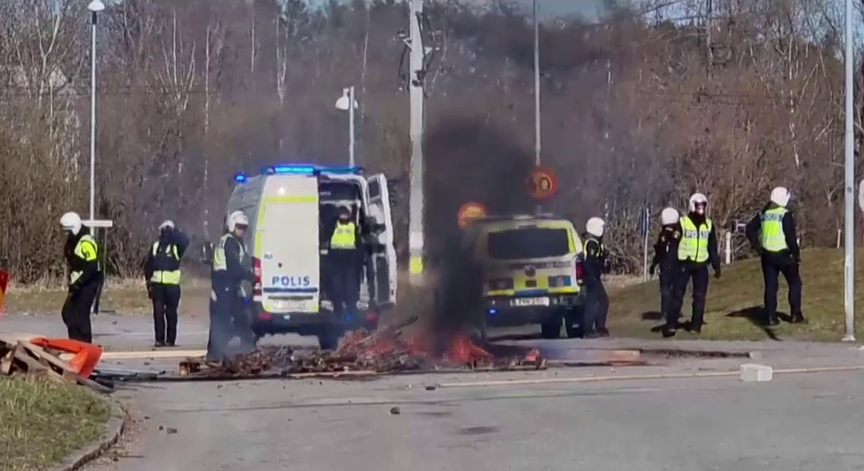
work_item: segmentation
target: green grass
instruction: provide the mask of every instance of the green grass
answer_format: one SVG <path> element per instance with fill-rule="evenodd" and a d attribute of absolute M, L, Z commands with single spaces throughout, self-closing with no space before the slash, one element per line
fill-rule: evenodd
<path fill-rule="evenodd" d="M 63 286 L 27 285 L 12 284 L 7 290 L 2 308 L 4 313 L 35 314 L 60 314 L 67 292 Z M 139 279 L 134 280 L 109 278 L 103 291 L 99 309 L 113 311 L 119 314 L 148 314 L 152 312 L 151 302 L 148 298 L 144 281 Z M 191 277 L 185 277 L 182 285 L 181 314 L 198 313 L 207 314 L 207 301 L 209 294 L 209 280 L 202 280 Z"/>
<path fill-rule="evenodd" d="M 35 471 L 48 469 L 76 450 L 98 439 L 103 433 L 110 414 L 109 406 L 80 386 L 59 384 L 38 378 L 16 377 L 0 377 L 0 471 Z"/>
<path fill-rule="evenodd" d="M 803 281 L 803 312 L 810 322 L 808 326 L 784 323 L 777 327 L 765 328 L 755 317 L 761 315 L 763 292 L 763 280 L 758 260 L 748 260 L 723 267 L 722 280 L 710 279 L 706 308 L 706 323 L 699 338 L 723 340 L 763 340 L 774 337 L 784 340 L 809 340 L 836 341 L 842 337 L 844 327 L 843 264 L 843 252 L 839 250 L 815 249 L 802 252 L 801 272 Z M 627 287 L 610 293 L 609 329 L 617 336 L 659 338 L 660 334 L 651 332 L 651 328 L 659 324 L 656 313 L 659 309 L 659 289 L 656 281 Z M 781 276 L 781 288 L 778 294 L 778 312 L 788 313 L 786 285 Z M 681 311 L 686 320 L 691 316 L 689 291 Z M 856 284 L 864 280 L 864 263 L 856 263 Z M 856 306 L 861 306 L 864 301 L 864 289 L 856 289 Z M 692 339 L 697 337 L 680 330 L 676 338 Z M 856 337 L 862 335 L 863 329 L 856 332 Z"/>

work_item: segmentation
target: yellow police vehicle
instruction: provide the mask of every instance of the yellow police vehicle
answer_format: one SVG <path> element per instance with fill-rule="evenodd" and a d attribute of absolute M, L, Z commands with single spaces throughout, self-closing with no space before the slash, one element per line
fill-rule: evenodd
<path fill-rule="evenodd" d="M 580 236 L 570 221 L 557 216 L 540 214 L 474 218 L 463 227 L 466 255 L 470 254 L 475 279 L 480 283 L 472 289 L 479 289 L 479 296 L 474 298 L 480 305 L 475 308 L 477 325 L 484 338 L 488 327 L 511 327 L 539 324 L 543 338 L 558 338 L 564 323 L 568 336 L 576 336 L 575 324 L 581 323 L 583 304 L 580 295 L 583 271 L 582 266 L 583 246 Z"/>

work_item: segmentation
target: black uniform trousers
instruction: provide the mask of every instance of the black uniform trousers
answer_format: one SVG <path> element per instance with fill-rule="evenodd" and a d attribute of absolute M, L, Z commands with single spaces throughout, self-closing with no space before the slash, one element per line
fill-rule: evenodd
<path fill-rule="evenodd" d="M 334 314 L 341 317 L 347 313 L 354 313 L 359 296 L 359 282 L 360 270 L 357 250 L 343 249 L 330 249 L 328 256 L 328 272 L 330 295 Z"/>
<path fill-rule="evenodd" d="M 686 292 L 688 284 L 692 278 L 693 283 L 692 296 L 692 315 L 690 323 L 691 328 L 699 330 L 704 322 L 704 314 L 707 291 L 709 281 L 708 264 L 693 262 L 683 261 L 678 264 L 675 274 L 673 297 L 672 305 L 666 313 L 666 326 L 675 327 L 683 305 L 684 296 Z"/>
<path fill-rule="evenodd" d="M 606 323 L 609 305 L 609 299 L 602 280 L 598 279 L 590 279 L 585 281 L 584 287 L 585 291 L 585 311 L 582 326 L 582 330 L 584 334 L 590 334 L 598 332 L 602 333 L 606 331 Z"/>
<path fill-rule="evenodd" d="M 181 296 L 181 290 L 180 285 L 171 284 L 153 283 L 151 286 L 151 297 L 153 308 L 155 339 L 155 343 L 166 343 L 173 346 L 176 342 L 176 338 L 178 319 L 178 308 Z"/>
<path fill-rule="evenodd" d="M 659 285 L 661 301 L 660 308 L 660 312 L 665 315 L 674 305 L 674 296 L 675 276 L 676 274 L 674 265 L 667 267 L 661 267 L 659 274 Z"/>
<path fill-rule="evenodd" d="M 761 261 L 764 283 L 764 305 L 766 317 L 769 322 L 777 319 L 777 293 L 779 286 L 779 274 L 782 273 L 788 284 L 788 300 L 792 317 L 797 318 L 802 317 L 801 307 L 802 291 L 802 282 L 798 266 L 791 254 L 785 253 L 766 253 L 761 257 Z"/>
<path fill-rule="evenodd" d="M 61 312 L 61 316 L 67 328 L 68 336 L 71 339 L 89 343 L 92 343 L 92 332 L 90 315 L 95 298 L 100 284 L 99 279 L 95 278 L 83 285 L 75 291 L 69 290 Z"/>
<path fill-rule="evenodd" d="M 206 359 L 210 361 L 221 361 L 232 355 L 248 353 L 254 350 L 254 335 L 251 330 L 250 323 L 246 309 L 245 302 L 239 294 L 239 286 L 226 285 L 214 285 L 211 290 L 210 306 L 210 325 Z M 239 336 L 241 341 L 241 348 L 229 350 L 229 344 L 235 335 Z"/>

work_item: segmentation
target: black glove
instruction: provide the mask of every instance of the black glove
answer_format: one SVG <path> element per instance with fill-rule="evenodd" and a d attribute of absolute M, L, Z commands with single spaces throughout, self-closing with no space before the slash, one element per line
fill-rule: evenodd
<path fill-rule="evenodd" d="M 152 287 L 152 283 L 148 282 L 146 283 L 146 287 L 148 299 L 153 299 Z"/>
<path fill-rule="evenodd" d="M 719 267 L 714 270 L 714 272 L 715 278 L 719 280 L 721 277 L 721 270 Z"/>
<path fill-rule="evenodd" d="M 654 276 L 655 272 L 656 266 L 657 265 L 653 264 L 649 267 L 649 275 Z"/>

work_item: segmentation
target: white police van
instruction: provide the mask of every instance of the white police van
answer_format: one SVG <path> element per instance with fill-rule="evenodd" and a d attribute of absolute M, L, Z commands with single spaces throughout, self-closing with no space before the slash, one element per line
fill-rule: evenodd
<path fill-rule="evenodd" d="M 318 336 L 321 348 L 334 348 L 345 329 L 361 327 L 374 329 L 383 311 L 396 305 L 397 269 L 390 195 L 387 180 L 382 173 L 365 177 L 361 168 L 290 164 L 265 167 L 260 175 L 248 176 L 242 173 L 235 176 L 236 186 L 228 202 L 227 213 L 237 210 L 245 212 L 251 221 L 244 240 L 250 255 L 245 262 L 251 265 L 256 278 L 251 287 L 250 303 L 253 329 L 258 337 L 270 334 L 293 333 Z M 356 311 L 337 319 L 327 298 L 325 264 L 327 236 L 322 228 L 335 219 L 340 206 L 351 207 L 353 221 L 361 229 L 364 265 L 361 276 L 360 298 Z"/>

